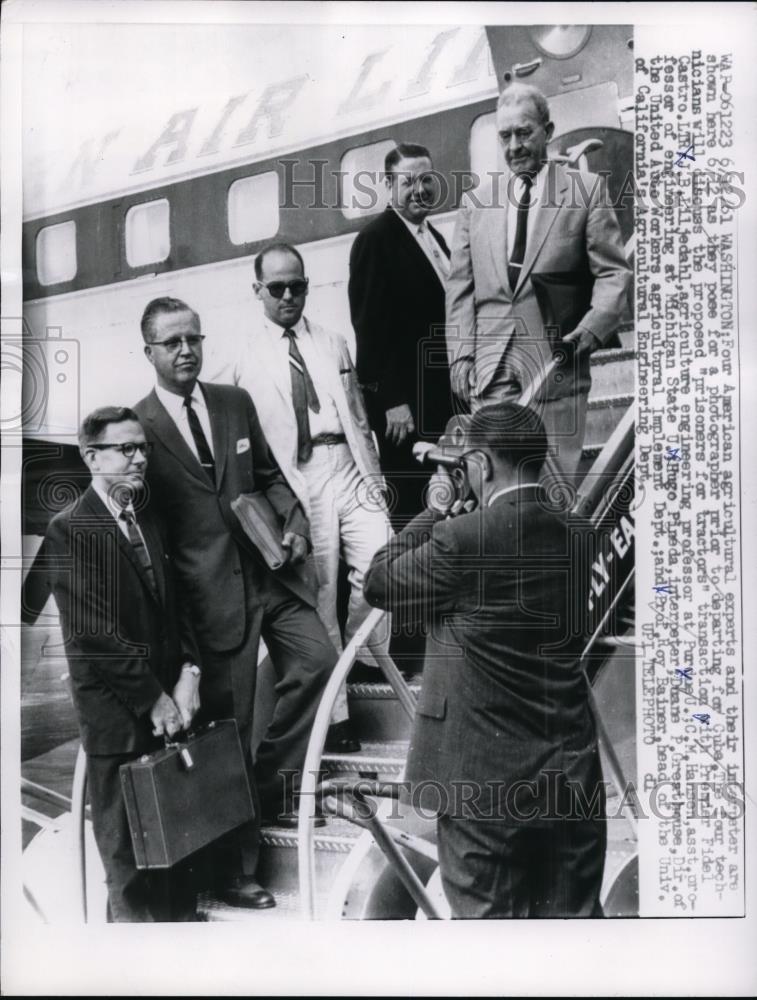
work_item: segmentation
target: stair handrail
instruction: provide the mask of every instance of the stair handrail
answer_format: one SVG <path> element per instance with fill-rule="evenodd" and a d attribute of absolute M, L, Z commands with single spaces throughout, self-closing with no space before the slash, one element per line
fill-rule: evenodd
<path fill-rule="evenodd" d="M 88 923 L 87 899 L 86 854 L 85 819 L 87 784 L 87 760 L 84 748 L 80 745 L 78 751 L 74 771 L 71 800 L 72 821 L 74 828 L 74 846 L 76 862 L 76 874 L 80 892 L 79 898 L 81 919 L 84 924 Z"/>
<path fill-rule="evenodd" d="M 359 627 L 337 661 L 322 696 L 311 731 L 301 781 L 298 826 L 298 867 L 301 915 L 306 920 L 315 920 L 314 899 L 314 832 L 315 798 L 321 763 L 335 699 L 351 668 L 361 647 L 370 644 L 368 640 L 380 623 L 389 616 L 384 610 L 377 608 L 371 611 Z M 407 715 L 413 720 L 415 712 L 415 698 L 389 654 L 371 648 L 373 655 Z"/>

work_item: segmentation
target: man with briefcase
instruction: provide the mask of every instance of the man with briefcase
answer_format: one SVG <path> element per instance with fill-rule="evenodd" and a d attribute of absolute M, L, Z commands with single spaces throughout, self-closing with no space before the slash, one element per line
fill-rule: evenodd
<path fill-rule="evenodd" d="M 81 738 L 87 757 L 88 782 L 94 832 L 107 877 L 110 919 L 121 922 L 193 919 L 196 903 L 183 865 L 164 871 L 146 871 L 137 869 L 119 775 L 121 766 L 156 749 L 190 723 L 199 706 L 196 652 L 191 628 L 179 625 L 170 563 L 164 547 L 161 527 L 146 505 L 143 484 L 149 446 L 136 413 L 126 407 L 104 407 L 86 416 L 79 434 L 80 451 L 93 479 L 79 500 L 52 518 L 46 534 L 47 578 L 59 610 Z"/>

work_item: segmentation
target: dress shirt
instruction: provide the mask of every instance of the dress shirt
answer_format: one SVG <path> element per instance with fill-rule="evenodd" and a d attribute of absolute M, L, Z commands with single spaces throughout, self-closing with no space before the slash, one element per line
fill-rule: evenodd
<path fill-rule="evenodd" d="M 539 483 L 524 483 L 500 489 L 493 494 L 489 499 L 487 503 L 487 507 L 490 507 L 496 499 L 508 493 L 520 490 L 538 487 Z"/>
<path fill-rule="evenodd" d="M 396 213 L 411 233 L 432 265 L 443 285 L 450 271 L 450 262 L 436 238 L 431 232 L 425 219 L 420 223 L 411 222 L 394 209 L 394 206 L 390 206 Z"/>
<path fill-rule="evenodd" d="M 314 342 L 305 316 L 290 328 L 294 330 L 298 348 L 310 375 L 320 403 L 320 413 L 308 411 L 311 439 L 321 434 L 343 434 L 344 430 L 333 398 L 330 392 L 327 372 L 323 358 Z M 282 384 L 286 385 L 291 396 L 291 383 L 289 353 L 289 340 L 284 333 L 284 328 L 273 323 L 264 317 L 261 327 L 250 339 L 250 345 L 254 347 L 254 339 L 259 336 L 266 336 L 280 365 L 279 379 Z"/>
<path fill-rule="evenodd" d="M 509 261 L 512 254 L 516 234 L 518 203 L 521 200 L 525 184 L 518 176 L 508 187 L 512 194 L 507 203 L 507 253 Z M 526 255 L 528 252 L 528 247 L 544 192 L 547 174 L 547 164 L 545 163 L 536 175 L 532 183 L 530 205 L 528 213 L 526 240 Z"/>
<path fill-rule="evenodd" d="M 131 502 L 124 506 L 117 503 L 112 496 L 104 491 L 97 480 L 95 476 L 92 482 L 93 488 L 115 520 L 117 525 L 126 539 L 131 543 L 126 523 L 120 516 L 123 511 L 130 513 L 134 518 L 136 529 L 141 538 L 146 550 L 148 551 L 144 538 Z"/>
<path fill-rule="evenodd" d="M 196 458 L 200 461 L 190 427 L 186 408 L 184 404 L 184 396 L 169 392 L 157 384 L 154 389 L 160 401 L 176 425 L 181 435 Z M 197 415 L 210 450 L 214 458 L 212 433 L 209 416 L 204 396 L 199 385 L 195 384 L 191 397 L 193 409 Z"/>

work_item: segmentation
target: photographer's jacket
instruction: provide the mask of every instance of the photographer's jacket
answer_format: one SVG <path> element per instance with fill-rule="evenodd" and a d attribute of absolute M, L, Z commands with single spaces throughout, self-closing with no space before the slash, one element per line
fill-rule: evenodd
<path fill-rule="evenodd" d="M 540 818 L 556 806 L 555 789 L 568 781 L 579 785 L 588 799 L 601 778 L 593 722 L 588 703 L 586 685 L 578 660 L 583 636 L 571 633 L 572 568 L 569 530 L 564 519 L 550 510 L 536 485 L 504 491 L 487 508 L 446 520 L 426 510 L 377 554 L 364 583 L 368 602 L 392 611 L 401 608 L 405 619 L 425 622 L 429 628 L 423 681 L 405 777 L 417 787 L 430 783 L 420 804 L 444 813 L 455 812 L 467 797 L 466 815 L 515 821 Z M 528 780 L 540 783 L 538 791 L 523 786 Z M 579 607 L 572 618 L 581 621 Z"/>

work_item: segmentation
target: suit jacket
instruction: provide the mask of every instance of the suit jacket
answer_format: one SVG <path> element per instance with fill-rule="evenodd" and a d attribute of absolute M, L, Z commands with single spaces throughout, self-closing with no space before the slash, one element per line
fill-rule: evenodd
<path fill-rule="evenodd" d="M 444 521 L 426 510 L 376 555 L 363 584 L 368 602 L 392 610 L 402 608 L 406 618 L 424 622 L 431 629 L 406 775 L 413 785 L 432 781 L 437 804 L 442 790 L 441 813 L 459 810 L 463 785 L 475 788 L 475 806 L 485 815 L 517 822 L 520 818 L 501 799 L 519 780 L 540 782 L 538 796 L 518 795 L 518 809 L 540 808 L 546 803 L 545 771 L 580 783 L 584 792 L 599 779 L 597 748 L 584 678 L 578 660 L 583 637 L 570 635 L 569 602 L 573 595 L 569 534 L 565 521 L 546 510 L 537 488 L 529 487 L 498 497 L 490 507 Z"/>
<path fill-rule="evenodd" d="M 135 551 L 91 484 L 79 500 L 50 520 L 44 544 L 48 580 L 59 610 L 74 700 L 84 748 L 88 754 L 107 755 L 145 751 L 155 745 L 148 713 L 162 692 L 172 691 L 184 659 L 197 659 L 191 635 L 186 631 L 180 639 L 171 565 L 158 523 L 147 509 L 136 513 L 153 568 L 157 587 L 157 596 L 149 584 Z"/>
<path fill-rule="evenodd" d="M 249 393 L 237 387 L 202 383 L 209 414 L 214 454 L 216 486 L 212 483 L 153 390 L 135 406 L 147 438 L 155 447 L 148 466 L 147 482 L 155 502 L 165 515 L 171 552 L 175 562 L 183 597 L 189 607 L 200 647 L 221 653 L 238 647 L 247 634 L 246 599 L 242 560 L 251 559 L 260 580 L 269 572 L 242 529 L 229 504 L 241 493 L 263 491 L 281 519 L 282 531 L 291 531 L 309 538 L 309 528 L 303 512 L 271 454 Z M 277 579 L 313 607 L 317 597 L 294 568 L 286 567 L 276 573 Z"/>
<path fill-rule="evenodd" d="M 616 215 L 607 199 L 605 180 L 595 174 L 568 169 L 550 160 L 542 203 L 528 241 L 520 277 L 513 293 L 507 275 L 507 179 L 500 176 L 488 188 L 465 194 L 457 217 L 453 240 L 450 275 L 447 284 L 447 343 L 453 390 L 465 400 L 471 388 L 475 394 L 483 394 L 514 334 L 540 339 L 545 337 L 543 320 L 531 280 L 531 274 L 590 273 L 594 280 L 590 307 L 578 325 L 606 345 L 616 328 L 625 307 L 632 274 L 626 260 Z M 568 371 L 559 395 L 570 395 L 578 380 L 585 389 L 589 372 Z"/>
<path fill-rule="evenodd" d="M 275 356 L 268 337 L 258 337 L 251 333 L 232 364 L 224 369 L 235 383 L 248 391 L 253 399 L 262 427 L 274 457 L 306 513 L 310 517 L 308 489 L 297 462 L 297 425 L 292 401 L 291 380 L 288 364 L 282 364 L 280 357 Z M 380 488 L 383 484 L 379 461 L 347 344 L 343 337 L 309 320 L 304 320 L 325 362 L 324 369 L 328 375 L 328 386 L 338 412 L 342 427 L 356 465 L 371 493 L 379 501 Z"/>
<path fill-rule="evenodd" d="M 437 440 L 452 412 L 448 369 L 443 340 L 445 317 L 444 287 L 436 271 L 399 215 L 390 207 L 358 233 L 351 249 L 348 292 L 357 348 L 356 355 L 358 377 L 366 392 L 369 412 L 375 431 L 383 434 L 384 427 L 381 416 L 386 410 L 403 403 L 410 405 L 419 437 Z M 445 255 L 449 256 L 447 245 L 440 233 L 429 225 L 429 229 Z"/>

